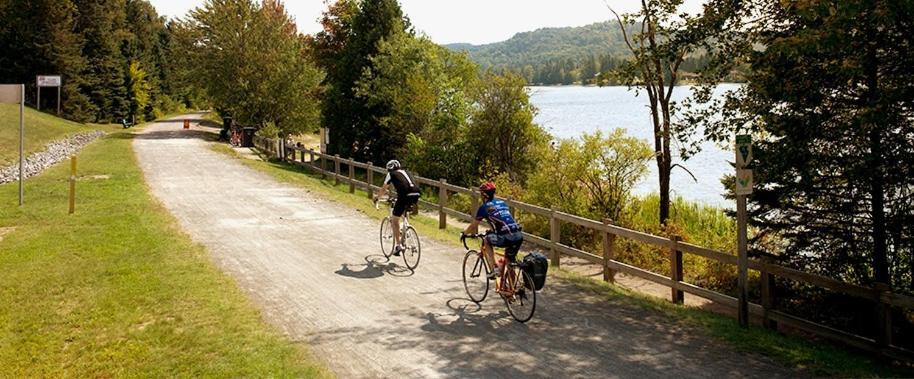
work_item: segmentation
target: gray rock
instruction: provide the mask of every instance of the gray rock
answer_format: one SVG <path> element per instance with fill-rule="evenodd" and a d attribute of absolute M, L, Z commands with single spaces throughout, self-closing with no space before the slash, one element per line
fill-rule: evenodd
<path fill-rule="evenodd" d="M 27 178 L 38 174 L 57 163 L 70 157 L 87 145 L 105 134 L 104 132 L 96 130 L 91 132 L 83 133 L 71 136 L 67 138 L 49 143 L 44 151 L 32 154 L 26 158 L 24 166 L 24 176 Z M 15 164 L 4 168 L 0 168 L 0 184 L 11 182 L 18 180 L 19 174 L 19 165 L 18 160 Z"/>

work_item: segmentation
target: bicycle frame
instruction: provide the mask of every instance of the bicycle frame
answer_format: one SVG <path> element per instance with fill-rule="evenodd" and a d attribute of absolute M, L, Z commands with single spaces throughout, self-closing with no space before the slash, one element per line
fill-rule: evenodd
<path fill-rule="evenodd" d="M 501 276 L 496 278 L 496 292 L 503 296 L 513 296 L 517 277 L 517 262 L 507 262 L 501 268 Z M 478 255 L 481 259 L 483 263 L 483 268 L 487 276 L 491 273 L 487 256 L 484 252 L 484 248 L 487 244 L 485 240 L 485 233 L 465 236 L 479 239 L 481 245 L 478 251 Z M 471 251 L 464 238 L 463 242 L 466 251 Z M 493 255 L 500 255 L 507 258 L 504 254 L 499 254 L 494 251 L 495 246 L 490 246 L 493 250 Z M 509 280 L 504 280 L 506 278 Z"/>
<path fill-rule="evenodd" d="M 405 236 L 407 228 L 410 226 L 409 221 L 409 210 L 404 212 L 403 216 L 399 217 L 400 229 L 400 243 L 405 243 Z M 392 219 L 393 216 L 393 208 L 397 198 L 389 198 L 384 202 L 388 203 L 390 210 L 389 214 Z"/>

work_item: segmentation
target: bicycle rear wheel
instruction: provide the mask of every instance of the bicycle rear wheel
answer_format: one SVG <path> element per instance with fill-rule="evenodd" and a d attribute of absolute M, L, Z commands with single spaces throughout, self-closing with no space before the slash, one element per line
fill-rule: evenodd
<path fill-rule="evenodd" d="M 488 279 L 484 261 L 477 251 L 471 250 L 466 253 L 463 263 L 463 279 L 466 291 L 471 300 L 476 303 L 480 303 L 486 298 L 489 288 L 489 279 Z"/>
<path fill-rule="evenodd" d="M 389 258 L 392 252 L 394 246 L 394 242 L 393 231 L 389 217 L 385 217 L 381 222 L 380 229 L 380 241 L 382 253 L 386 258 Z"/>
<path fill-rule="evenodd" d="M 404 259 L 405 264 L 410 270 L 414 270 L 418 266 L 421 255 L 421 246 L 418 234 L 414 228 L 410 226 L 408 226 L 405 231 L 404 246 L 405 250 L 401 253 Z"/>
<path fill-rule="evenodd" d="M 519 322 L 524 323 L 528 321 L 532 318 L 535 311 L 536 303 L 536 292 L 532 278 L 528 273 L 516 266 L 508 270 L 508 276 L 513 276 L 513 278 L 509 278 L 509 285 L 513 290 L 513 296 L 502 296 L 510 314 Z M 524 284 L 529 283 L 529 287 Z"/>

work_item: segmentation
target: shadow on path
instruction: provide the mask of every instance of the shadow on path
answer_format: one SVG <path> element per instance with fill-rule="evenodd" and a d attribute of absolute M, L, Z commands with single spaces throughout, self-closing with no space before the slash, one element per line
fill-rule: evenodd
<path fill-rule="evenodd" d="M 390 261 L 382 255 L 374 254 L 364 257 L 365 263 L 352 264 L 346 263 L 341 264 L 341 268 L 334 272 L 339 275 L 359 279 L 374 279 L 387 275 L 399 277 L 407 277 L 411 276 L 415 273 L 406 267 Z M 395 259 L 400 257 L 391 257 Z"/>

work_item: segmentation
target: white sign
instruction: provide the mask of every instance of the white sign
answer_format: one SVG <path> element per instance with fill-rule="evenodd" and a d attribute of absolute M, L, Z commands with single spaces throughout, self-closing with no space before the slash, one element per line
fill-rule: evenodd
<path fill-rule="evenodd" d="M 20 84 L 0 84 L 0 103 L 17 104 L 21 104 L 22 98 L 23 86 Z"/>
<path fill-rule="evenodd" d="M 60 87 L 62 81 L 60 76 L 37 76 L 36 83 L 38 87 Z"/>
<path fill-rule="evenodd" d="M 736 176 L 736 182 L 735 195 L 750 195 L 753 191 L 753 171 L 746 169 L 738 169 Z"/>

